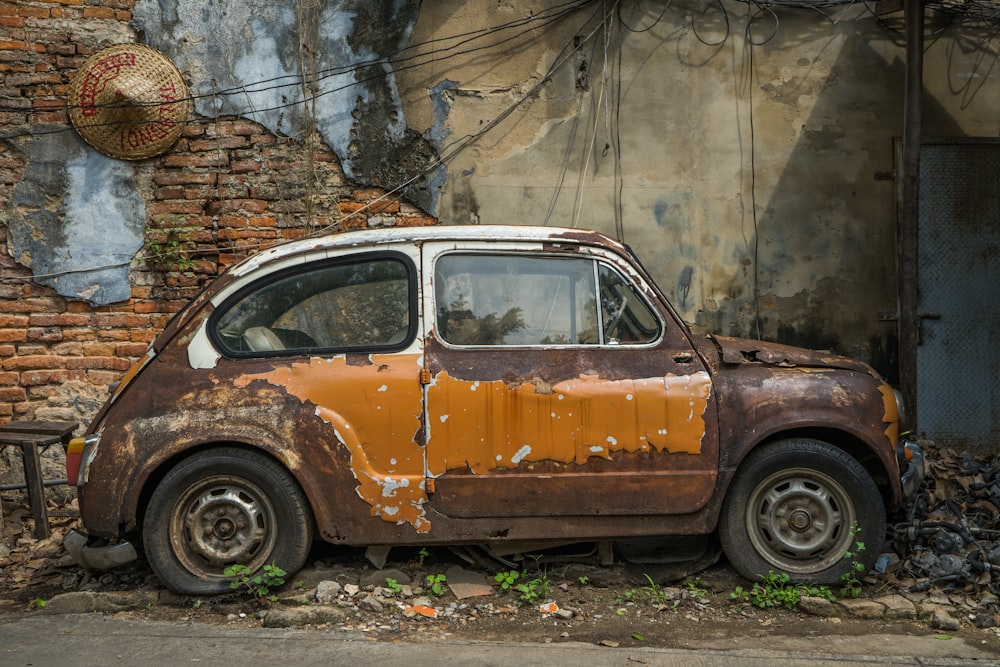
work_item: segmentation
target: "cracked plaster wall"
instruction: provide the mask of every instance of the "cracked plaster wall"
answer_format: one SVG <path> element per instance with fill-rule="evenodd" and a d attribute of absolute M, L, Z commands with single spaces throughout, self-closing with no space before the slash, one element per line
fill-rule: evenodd
<path fill-rule="evenodd" d="M 37 282 L 53 287 L 59 294 L 101 305 L 129 299 L 130 293 L 128 265 L 132 257 L 142 246 L 145 221 L 145 203 L 137 184 L 136 165 L 108 158 L 86 146 L 75 133 L 57 132 L 61 128 L 36 126 L 36 135 L 16 139 L 15 143 L 26 158 L 26 166 L 20 181 L 14 188 L 6 219 L 11 255 L 21 264 L 31 269 Z"/>
<path fill-rule="evenodd" d="M 893 140 L 901 135 L 905 51 L 864 7 L 845 7 L 833 22 L 813 11 L 760 12 L 747 33 L 745 3 L 718 4 L 627 2 L 620 17 L 645 31 L 616 30 L 579 43 L 571 57 L 533 97 L 519 104 L 510 117 L 449 163 L 440 205 L 442 222 L 559 224 L 615 233 L 616 191 L 620 191 L 623 240 L 632 245 L 684 318 L 701 330 L 774 340 L 840 352 L 865 360 L 892 376 L 895 369 L 896 255 Z M 469 134 L 510 106 L 545 73 L 564 45 L 594 28 L 583 11 L 524 40 L 397 74 L 408 123 L 446 141 Z M 958 22 L 945 26 L 926 52 L 925 136 L 995 136 L 1000 81 L 990 65 L 990 37 Z M 514 0 L 486 8 L 456 1 L 425 3 L 411 41 L 416 44 L 525 16 L 534 4 Z M 621 156 L 616 180 L 615 145 Z"/>
<path fill-rule="evenodd" d="M 338 0 L 312 5 L 300 2 L 260 3 L 252 0 L 156 2 L 141 0 L 135 6 L 135 22 L 150 45 L 166 54 L 189 79 L 197 113 L 208 119 L 223 115 L 240 115 L 261 124 L 279 136 L 305 138 L 311 123 L 339 158 L 346 177 L 358 183 L 392 189 L 409 181 L 433 159 L 433 152 L 419 134 L 407 129 L 391 66 L 377 61 L 406 47 L 418 10 L 417 0 L 372 3 L 366 0 Z M 440 184 L 422 177 L 402 191 L 409 200 L 433 213 Z M 298 75 L 305 72 L 305 87 Z"/>

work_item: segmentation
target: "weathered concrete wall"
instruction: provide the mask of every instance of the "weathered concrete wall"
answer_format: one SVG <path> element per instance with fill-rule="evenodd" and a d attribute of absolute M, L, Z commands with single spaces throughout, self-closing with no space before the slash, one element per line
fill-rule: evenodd
<path fill-rule="evenodd" d="M 619 233 L 638 253 L 685 318 L 702 329 L 831 349 L 873 362 L 884 372 L 894 372 L 896 295 L 894 139 L 902 135 L 903 49 L 898 43 L 901 13 L 877 20 L 865 6 L 767 12 L 742 3 L 677 3 L 623 3 L 623 11 L 610 16 L 610 30 L 598 26 L 601 8 L 592 6 L 503 44 L 462 55 L 444 53 L 436 64 L 397 73 L 407 121 L 441 146 L 472 134 L 516 102 L 545 76 L 549 80 L 504 121 L 450 161 L 439 213 L 444 223 L 501 222 L 569 225 Z M 924 133 L 931 136 L 997 135 L 1000 82 L 986 35 L 956 20 L 947 25 L 932 13 L 929 28 L 943 30 L 927 51 L 928 107 Z M 538 10 L 532 2 L 507 2 L 484 8 L 457 1 L 425 3 L 411 40 L 415 44 L 502 23 Z M 497 43 L 517 31 L 496 34 Z"/>

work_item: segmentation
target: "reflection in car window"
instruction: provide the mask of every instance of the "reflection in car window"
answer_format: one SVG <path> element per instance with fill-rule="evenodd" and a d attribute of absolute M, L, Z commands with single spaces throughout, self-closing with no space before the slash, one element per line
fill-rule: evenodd
<path fill-rule="evenodd" d="M 564 345 L 638 344 L 653 341 L 659 334 L 659 320 L 625 279 L 614 270 L 591 259 L 537 256 L 461 254 L 444 255 L 435 265 L 436 323 L 438 333 L 446 342 L 457 345 L 506 345 L 511 346 Z M 598 286 L 600 290 L 600 310 L 598 306 Z"/>
<path fill-rule="evenodd" d="M 311 350 L 389 347 L 403 343 L 410 329 L 410 273 L 403 261 L 381 257 L 367 261 L 319 265 L 265 282 L 240 296 L 234 303 L 224 305 L 222 314 L 214 320 L 214 338 L 227 352 L 242 355 L 257 353 L 297 353 Z"/>

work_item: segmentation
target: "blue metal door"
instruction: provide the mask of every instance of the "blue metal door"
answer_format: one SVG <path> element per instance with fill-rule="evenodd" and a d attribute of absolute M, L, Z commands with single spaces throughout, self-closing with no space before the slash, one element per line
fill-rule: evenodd
<path fill-rule="evenodd" d="M 939 445 L 979 451 L 1000 447 L 1000 142 L 987 141 L 924 144 L 921 150 L 920 206 L 918 239 L 919 249 L 919 313 L 921 326 L 917 356 L 917 384 L 919 431 Z"/>

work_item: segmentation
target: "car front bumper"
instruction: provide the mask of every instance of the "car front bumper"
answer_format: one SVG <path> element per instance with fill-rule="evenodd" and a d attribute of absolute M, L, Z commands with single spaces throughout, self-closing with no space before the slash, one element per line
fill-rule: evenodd
<path fill-rule="evenodd" d="M 85 533 L 72 528 L 63 539 L 63 544 L 66 550 L 78 564 L 88 569 L 104 570 L 111 569 L 128 563 L 137 559 L 137 553 L 133 545 L 126 541 L 119 542 L 112 544 L 98 544 Z"/>

